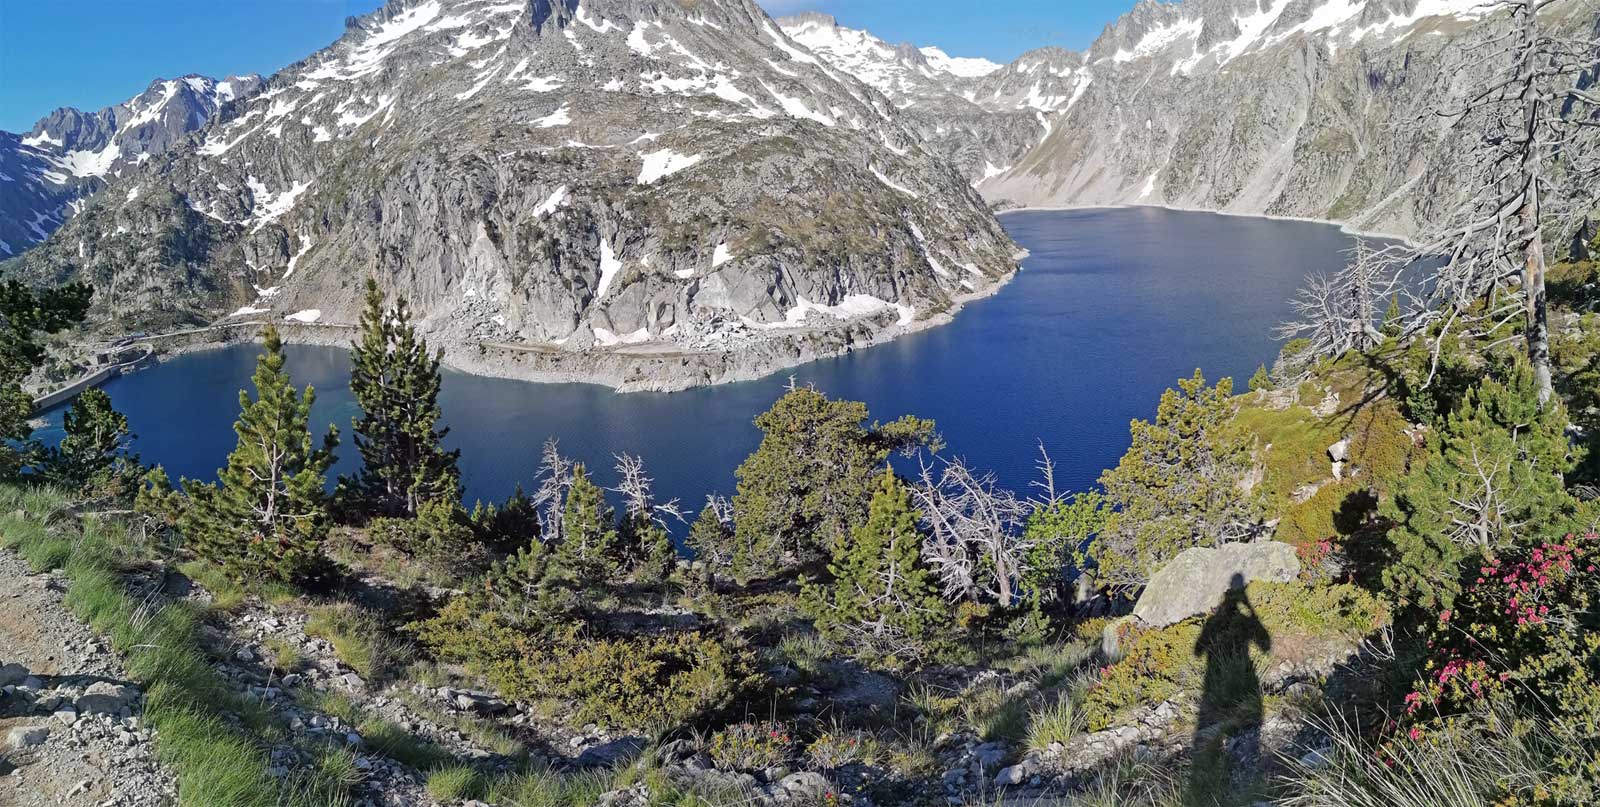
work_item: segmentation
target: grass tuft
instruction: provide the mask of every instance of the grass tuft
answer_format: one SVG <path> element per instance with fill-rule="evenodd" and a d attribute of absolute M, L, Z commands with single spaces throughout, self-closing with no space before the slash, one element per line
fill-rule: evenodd
<path fill-rule="evenodd" d="M 1030 749 L 1044 751 L 1054 743 L 1066 744 L 1086 730 L 1087 720 L 1081 709 L 1070 697 L 1064 697 L 1054 702 L 1043 706 L 1030 713 L 1027 734 L 1027 742 Z"/>
<path fill-rule="evenodd" d="M 405 668 L 410 663 L 411 647 L 395 636 L 378 616 L 351 603 L 337 603 L 311 609 L 305 628 L 307 635 L 324 639 L 331 643 L 338 658 L 369 682 L 380 682 Z"/>
<path fill-rule="evenodd" d="M 426 790 L 430 796 L 439 801 L 457 801 L 476 797 L 482 790 L 483 782 L 479 773 L 471 767 L 459 765 L 438 768 L 428 775 L 425 786 Z"/>

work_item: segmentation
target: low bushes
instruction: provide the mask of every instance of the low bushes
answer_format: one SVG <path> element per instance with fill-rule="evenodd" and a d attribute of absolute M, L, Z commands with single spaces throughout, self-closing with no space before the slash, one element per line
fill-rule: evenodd
<path fill-rule="evenodd" d="M 794 741 L 787 727 L 780 723 L 763 722 L 734 724 L 712 735 L 707 752 L 713 762 L 719 769 L 733 771 L 759 771 L 785 763 L 793 752 Z"/>
<path fill-rule="evenodd" d="M 1099 681 L 1090 689 L 1084 704 L 1085 722 L 1090 731 L 1108 729 L 1122 713 L 1139 705 L 1158 704 L 1171 698 L 1186 686 L 1199 681 L 1200 665 L 1193 652 L 1201 630 L 1199 622 L 1191 620 L 1162 629 L 1135 632 L 1122 644 L 1125 649 L 1122 659 L 1102 669 Z"/>
<path fill-rule="evenodd" d="M 1524 725 L 1537 721 L 1543 734 L 1561 748 L 1526 785 L 1543 797 L 1502 803 L 1592 804 L 1600 777 L 1600 742 L 1595 731 L 1600 719 L 1600 601 L 1600 536 L 1590 534 L 1511 549 L 1486 557 L 1478 568 L 1469 570 L 1453 609 L 1439 612 L 1430 634 L 1421 677 L 1405 701 L 1404 734 L 1413 741 L 1436 735 L 1448 739 L 1472 732 L 1489 716 L 1502 715 Z"/>
<path fill-rule="evenodd" d="M 1160 704 L 1184 690 L 1199 690 L 1209 659 L 1206 653 L 1196 653 L 1206 618 L 1196 618 L 1161 629 L 1134 631 L 1123 641 L 1124 657 L 1102 669 L 1099 680 L 1092 686 L 1083 705 L 1087 727 L 1094 732 L 1112 726 L 1121 715 L 1135 706 Z M 1387 623 L 1391 616 L 1385 606 L 1367 591 L 1349 584 L 1327 586 L 1292 583 L 1251 583 L 1244 592 L 1257 627 L 1243 623 L 1221 626 L 1224 631 L 1251 629 L 1262 631 L 1273 646 L 1283 647 L 1322 642 L 1344 642 L 1363 636 Z M 1261 656 L 1263 651 L 1241 639 L 1235 642 L 1224 639 L 1211 646 L 1238 646 L 1241 656 L 1238 660 L 1217 659 L 1213 687 L 1237 678 L 1248 683 L 1255 675 L 1250 659 Z M 1240 668 L 1231 670 L 1235 660 Z"/>
<path fill-rule="evenodd" d="M 639 729 L 671 727 L 729 705 L 738 694 L 756 684 L 753 655 L 743 647 L 707 633 L 681 632 L 647 636 L 621 636 L 593 639 L 582 637 L 574 626 L 542 632 L 530 627 L 514 627 L 493 612 L 474 612 L 459 598 L 434 618 L 410 626 L 422 643 L 441 659 L 467 664 L 486 676 L 504 698 L 525 703 L 557 698 L 574 706 L 581 720 Z"/>

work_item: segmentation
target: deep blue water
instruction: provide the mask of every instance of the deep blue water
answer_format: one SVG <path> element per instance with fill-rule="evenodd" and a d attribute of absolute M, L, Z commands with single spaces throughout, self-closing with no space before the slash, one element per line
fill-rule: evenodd
<path fill-rule="evenodd" d="M 1023 493 L 1033 478 L 1041 440 L 1058 464 L 1057 482 L 1071 489 L 1087 488 L 1127 449 L 1129 419 L 1152 417 L 1160 392 L 1200 367 L 1210 380 L 1231 374 L 1241 387 L 1252 371 L 1278 353 L 1270 330 L 1289 313 L 1287 303 L 1308 272 L 1336 270 L 1352 237 L 1328 225 L 1142 208 L 1019 212 L 1001 218 L 1013 238 L 1032 252 L 1018 277 L 993 297 L 972 303 L 953 323 L 839 358 L 819 361 L 758 381 L 666 394 L 617 394 L 595 385 L 525 383 L 446 372 L 441 401 L 452 447 L 460 448 L 468 499 L 504 499 L 520 481 L 532 488 L 542 443 L 550 436 L 610 482 L 613 451 L 641 454 L 665 498 L 678 497 L 697 511 L 707 492 L 733 493 L 733 470 L 760 440 L 751 419 L 780 395 L 791 374 L 835 397 L 866 401 L 875 419 L 890 420 L 908 412 L 935 419 L 953 454 L 996 472 L 1002 483 Z M 138 436 L 134 446 L 146 463 L 163 463 L 171 475 L 210 480 L 233 446 L 239 389 L 248 384 L 258 347 L 239 346 L 183 356 L 108 384 L 106 388 Z M 340 349 L 290 346 L 287 361 L 297 383 L 318 389 L 314 417 L 347 433 L 356 410 L 348 388 L 348 356 Z M 340 452 L 339 472 L 352 471 L 357 458 L 348 442 Z M 39 437 L 58 437 L 59 409 Z"/>

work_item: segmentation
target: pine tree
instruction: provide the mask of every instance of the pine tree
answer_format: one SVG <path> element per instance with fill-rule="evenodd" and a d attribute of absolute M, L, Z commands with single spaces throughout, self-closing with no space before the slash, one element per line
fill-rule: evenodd
<path fill-rule="evenodd" d="M 1222 378 L 1214 388 L 1209 388 L 1199 370 L 1191 378 L 1179 380 L 1179 388 L 1163 393 L 1155 422 L 1134 421 L 1131 426 L 1132 445 L 1116 466 L 1100 477 L 1106 496 L 1114 511 L 1091 549 L 1099 583 L 1126 591 L 1137 587 L 1175 555 L 1192 546 L 1212 546 L 1248 536 L 1260 514 L 1259 496 L 1244 490 L 1241 482 L 1252 466 L 1249 438 L 1233 427 L 1232 379 Z"/>
<path fill-rule="evenodd" d="M 879 474 L 866 521 L 835 545 L 829 570 L 834 579 L 831 585 L 806 585 L 803 597 L 820 630 L 828 637 L 853 643 L 875 656 L 913 657 L 926 650 L 926 644 L 949 619 L 935 580 L 920 559 L 923 536 L 918 529 L 919 513 L 912 506 L 910 492 L 890 470 Z"/>
<path fill-rule="evenodd" d="M 1266 391 L 1272 389 L 1273 384 L 1266 368 L 1264 364 L 1261 364 L 1249 380 L 1248 387 L 1249 391 L 1254 392 Z"/>
<path fill-rule="evenodd" d="M 33 433 L 29 421 L 33 414 L 33 397 L 22 385 L 28 376 L 43 363 L 47 351 L 37 335 L 58 332 L 82 320 L 88 311 L 93 291 L 88 285 L 74 284 L 38 291 L 16 280 L 0 281 L 0 475 L 11 476 L 20 469 L 21 456 L 9 442 L 23 442 Z"/>
<path fill-rule="evenodd" d="M 685 543 L 695 556 L 695 561 L 701 566 L 701 576 L 697 584 L 706 592 L 714 591 L 717 572 L 728 564 L 734 554 L 735 531 L 724 515 L 727 509 L 719 509 L 718 503 L 726 504 L 726 500 L 719 497 L 712 497 L 707 503 L 691 526 Z"/>
<path fill-rule="evenodd" d="M 938 439 L 933 422 L 909 416 L 888 424 L 864 425 L 868 415 L 865 403 L 833 400 L 810 387 L 792 387 L 766 412 L 754 419 L 764 436 L 760 446 L 736 469 L 737 491 L 733 501 L 737 541 L 732 563 L 733 576 L 742 581 L 775 573 L 787 562 L 804 562 L 824 556 L 865 518 L 875 479 L 892 451 L 908 451 L 921 446 L 937 448 Z"/>
<path fill-rule="evenodd" d="M 265 332 L 265 351 L 259 359 L 253 381 L 258 395 L 253 401 L 245 390 L 240 392 L 241 414 L 234 427 L 239 440 L 215 486 L 185 482 L 192 503 L 179 525 L 196 553 L 222 563 L 237 576 L 264 575 L 284 580 L 299 579 L 317 570 L 321 562 L 321 545 L 329 526 L 326 472 L 333 463 L 338 431 L 331 427 L 320 448 L 315 448 L 308 424 L 315 395 L 311 387 L 297 394 L 284 367 L 283 343 L 274 327 Z"/>
<path fill-rule="evenodd" d="M 89 389 L 80 394 L 63 416 L 63 428 L 65 435 L 57 448 L 47 454 L 44 470 L 46 477 L 56 482 L 84 488 L 102 488 L 110 485 L 118 467 L 133 468 L 137 466 L 137 459 L 124 454 L 124 445 L 130 435 L 126 417 L 114 409 L 108 394 L 100 389 Z"/>
<path fill-rule="evenodd" d="M 368 279 L 359 341 L 352 348 L 351 389 L 364 415 L 353 423 L 355 445 L 363 458 L 363 470 L 345 485 L 373 515 L 415 516 L 426 502 L 438 500 L 460 502 L 459 452 L 444 450 L 442 442 L 449 428 L 436 428 L 442 414 L 438 401 L 442 380 L 440 370 L 442 351 L 429 356 L 425 342 L 416 335 L 405 299 L 398 299 L 393 308 L 387 308 L 374 280 Z"/>
<path fill-rule="evenodd" d="M 633 556 L 633 576 L 639 583 L 659 583 L 667 580 L 678 557 L 669 531 L 653 518 L 631 515 L 623 517 L 620 531 L 622 540 Z"/>
<path fill-rule="evenodd" d="M 615 575 L 621 566 L 618 556 L 618 537 L 613 522 L 612 510 L 605 500 L 604 491 L 590 479 L 583 465 L 579 463 L 574 467 L 572 484 L 567 493 L 563 513 L 563 538 L 556 551 L 558 567 L 575 583 L 586 586 L 601 583 Z"/>
<path fill-rule="evenodd" d="M 1539 384 L 1527 361 L 1519 359 L 1514 365 L 1466 392 L 1456 410 L 1430 436 L 1423 467 L 1404 476 L 1393 496 L 1384 502 L 1382 513 L 1398 524 L 1389 534 L 1397 557 L 1384 572 L 1385 583 L 1398 595 L 1421 607 L 1449 606 L 1457 590 L 1462 565 L 1511 546 L 1565 531 L 1575 505 L 1564 484 L 1564 475 L 1575 467 L 1578 457 L 1566 435 L 1566 409 L 1557 402 L 1539 406 Z"/>
<path fill-rule="evenodd" d="M 1024 529 L 1023 543 L 1028 547 L 1023 565 L 1022 586 L 1025 595 L 1035 607 L 1060 597 L 1070 571 L 1082 568 L 1086 548 L 1105 525 L 1110 513 L 1103 496 L 1099 492 L 1091 491 L 1054 500 L 1032 510 Z"/>
<path fill-rule="evenodd" d="M 1403 315 L 1398 300 L 1398 295 L 1393 295 L 1383 317 L 1381 332 L 1385 337 L 1398 337 L 1403 333 L 1404 329 Z"/>

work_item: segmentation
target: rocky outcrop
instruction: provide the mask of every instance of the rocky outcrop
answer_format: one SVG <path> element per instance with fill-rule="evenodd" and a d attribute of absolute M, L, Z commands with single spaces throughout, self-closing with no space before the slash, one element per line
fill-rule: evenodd
<path fill-rule="evenodd" d="M 0 245 L 0 259 L 18 254 L 46 238 L 81 208 L 87 198 L 130 169 L 185 142 L 188 135 L 218 115 L 226 104 L 255 92 L 263 81 L 253 74 L 220 80 L 191 74 L 177 79 L 157 79 L 141 94 L 122 103 L 93 113 L 64 107 L 39 120 L 26 135 L 0 132 Z"/>
<path fill-rule="evenodd" d="M 1257 581 L 1288 582 L 1298 577 L 1300 566 L 1295 547 L 1274 540 L 1251 543 L 1228 544 L 1217 547 L 1193 547 L 1181 553 L 1152 577 L 1135 605 L 1133 616 L 1146 627 L 1165 627 L 1191 617 L 1208 613 L 1221 604 L 1229 591 Z"/>
<path fill-rule="evenodd" d="M 97 286 L 92 317 L 110 329 L 170 330 L 244 315 L 335 326 L 357 320 L 364 275 L 408 298 L 429 338 L 461 362 L 503 346 L 569 354 L 723 354 L 841 329 L 900 334 L 956 310 L 967 297 L 989 291 L 1015 271 L 1014 247 L 971 185 L 924 147 L 887 98 L 823 62 L 784 34 L 752 0 L 700 0 L 694 4 L 604 0 L 495 4 L 472 0 L 396 0 L 353 22 L 341 40 L 283 71 L 187 144 L 124 174 L 53 238 L 6 268 L 47 283 L 80 278 Z"/>

